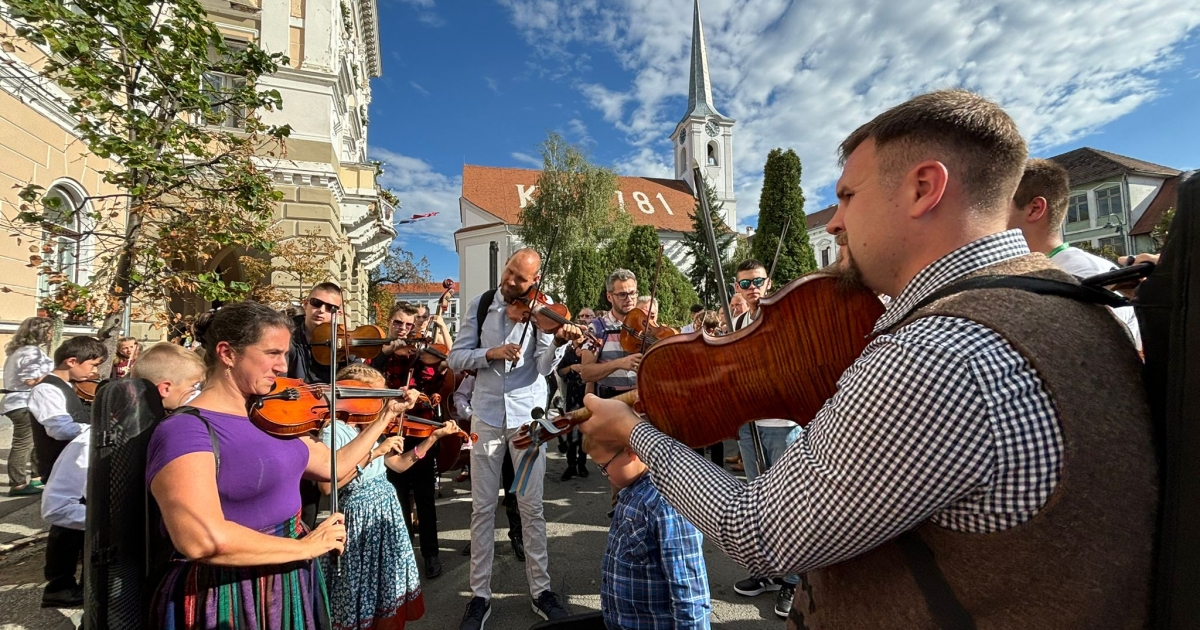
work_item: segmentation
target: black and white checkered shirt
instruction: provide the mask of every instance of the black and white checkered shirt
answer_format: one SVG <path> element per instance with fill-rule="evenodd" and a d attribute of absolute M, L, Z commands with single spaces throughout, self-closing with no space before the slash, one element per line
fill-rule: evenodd
<path fill-rule="evenodd" d="M 784 575 L 838 563 L 868 550 L 927 520 L 953 530 L 980 533 L 1002 530 L 1027 521 L 1043 506 L 1059 479 L 1063 440 L 1050 396 L 1029 362 L 994 331 L 962 318 L 926 317 L 872 340 L 859 358 L 839 379 L 838 390 L 769 472 L 746 486 L 646 422 L 635 427 L 630 442 L 649 466 L 655 482 L 670 503 L 731 557 L 755 575 Z M 1014 230 L 980 239 L 940 259 L 918 273 L 875 325 L 877 333 L 903 320 L 924 297 L 976 269 L 1029 253 L 1021 232 Z"/>

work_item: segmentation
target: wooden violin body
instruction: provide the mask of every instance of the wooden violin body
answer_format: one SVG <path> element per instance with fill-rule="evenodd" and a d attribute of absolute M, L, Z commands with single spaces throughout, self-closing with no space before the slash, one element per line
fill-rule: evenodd
<path fill-rule="evenodd" d="M 666 326 L 660 326 L 652 324 L 646 311 L 636 307 L 626 315 L 621 330 L 620 341 L 623 351 L 630 353 L 639 353 L 666 338 L 680 334 L 679 330 Z"/>
<path fill-rule="evenodd" d="M 269 394 L 251 399 L 248 403 L 248 414 L 251 421 L 263 431 L 279 437 L 291 437 L 320 429 L 328 423 L 330 416 L 329 404 L 325 394 L 330 389 L 328 384 L 308 384 L 299 379 L 276 378 L 275 386 Z M 349 424 L 372 422 L 383 409 L 384 399 L 406 396 L 405 391 L 373 388 L 359 381 L 344 380 L 338 381 L 337 418 Z"/>
<path fill-rule="evenodd" d="M 506 312 L 511 321 L 522 322 L 529 321 L 532 317 L 532 322 L 540 331 L 554 335 L 563 325 L 573 324 L 571 311 L 564 303 L 550 303 L 546 295 L 536 290 L 536 284 L 525 295 L 510 302 Z M 601 342 L 589 329 L 582 327 L 583 343 L 590 347 L 597 349 L 603 346 Z"/>
<path fill-rule="evenodd" d="M 725 337 L 711 337 L 699 332 L 664 338 L 645 353 L 639 369 L 637 395 L 623 394 L 626 403 L 637 401 L 639 409 L 657 428 L 688 446 L 698 448 L 736 437 L 740 425 L 759 419 L 789 419 L 806 426 L 836 390 L 838 380 L 864 350 L 875 323 L 885 310 L 876 296 L 868 290 L 843 288 L 835 277 L 813 274 L 794 280 L 774 295 L 760 301 L 761 316 L 748 327 Z M 589 415 L 586 409 L 561 416 L 553 424 L 560 429 L 586 420 Z M 520 434 L 513 442 L 518 448 L 529 444 L 528 434 Z"/>
<path fill-rule="evenodd" d="M 375 325 L 364 325 L 348 331 L 343 325 L 338 325 L 337 331 L 339 360 L 345 360 L 352 356 L 367 362 L 379 354 L 382 347 L 390 342 L 383 328 Z M 312 332 L 311 349 L 314 360 L 323 365 L 329 365 L 331 358 L 331 349 L 330 342 L 333 335 L 331 324 L 327 323 L 317 326 Z"/>

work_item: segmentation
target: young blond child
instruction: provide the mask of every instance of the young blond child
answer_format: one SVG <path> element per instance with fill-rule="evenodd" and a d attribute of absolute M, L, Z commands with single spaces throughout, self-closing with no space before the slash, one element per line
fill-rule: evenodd
<path fill-rule="evenodd" d="M 606 444 L 584 435 L 583 447 L 613 486 L 619 490 L 602 566 L 601 609 L 607 627 L 634 630 L 645 628 L 709 629 L 711 606 L 701 533 L 667 503 L 652 482 L 647 467 L 631 448 Z"/>

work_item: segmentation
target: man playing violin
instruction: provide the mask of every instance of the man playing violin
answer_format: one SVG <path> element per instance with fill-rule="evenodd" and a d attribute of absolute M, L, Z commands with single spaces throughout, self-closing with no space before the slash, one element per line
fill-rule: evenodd
<path fill-rule="evenodd" d="M 738 449 L 748 484 L 752 483 L 760 473 L 752 435 L 752 426 L 757 428 L 764 457 L 763 466 L 768 469 L 800 435 L 801 429 L 794 421 L 783 419 L 764 419 L 742 425 L 738 432 Z M 734 286 L 736 295 L 745 305 L 745 311 L 733 318 L 733 331 L 741 330 L 757 319 L 761 314 L 760 301 L 771 288 L 771 282 L 764 265 L 756 259 L 748 259 L 737 266 Z M 777 590 L 775 611 L 778 616 L 786 618 L 792 605 L 795 587 L 799 582 L 799 575 L 792 574 L 779 578 L 751 576 L 736 583 L 733 588 L 738 594 L 749 597 Z M 713 462 L 721 462 L 714 457 Z"/>
<path fill-rule="evenodd" d="M 626 317 L 637 305 L 639 296 L 636 276 L 627 269 L 616 269 L 606 280 L 606 296 L 613 308 L 602 317 L 593 321 L 593 328 L 603 344 L 598 353 L 588 349 L 580 349 L 580 363 L 577 369 L 580 377 L 587 385 L 587 391 L 607 399 L 636 387 L 636 372 L 643 354 L 625 352 L 620 343 L 621 330 Z"/>
<path fill-rule="evenodd" d="M 436 503 L 437 458 L 440 454 L 440 443 L 433 446 L 429 455 L 402 472 L 387 470 L 387 478 L 395 488 L 403 509 L 405 524 L 410 532 L 414 530 L 411 513 L 408 507 L 410 493 L 417 512 L 420 547 L 426 579 L 435 579 L 443 573 L 443 567 L 439 557 L 439 538 Z M 372 366 L 386 377 L 386 387 L 394 389 L 412 387 L 427 395 L 435 394 L 440 383 L 437 376 L 449 374 L 444 367 L 425 364 L 417 355 L 417 346 L 404 345 L 399 342 L 412 335 L 422 335 L 416 322 L 421 313 L 418 307 L 405 301 L 393 305 L 388 317 L 390 337 L 397 340 L 382 347 L 380 354 L 371 361 Z M 423 438 L 405 437 L 405 448 L 412 448 L 422 442 Z M 415 410 L 412 415 L 432 415 Z"/>
<path fill-rule="evenodd" d="M 581 429 L 597 439 L 630 443 L 666 499 L 733 559 L 757 576 L 807 572 L 809 586 L 795 596 L 789 628 L 948 627 L 1037 628 L 1146 627 L 1149 623 L 1153 543 L 1158 499 L 1157 466 L 1138 357 L 1118 322 L 1099 304 L 1036 292 L 1030 277 L 1060 282 L 1073 297 L 1075 280 L 1041 255 L 1031 254 L 1019 230 L 1007 230 L 1008 214 L 1026 161 L 1026 145 L 1010 117 L 996 105 L 967 91 L 946 90 L 920 96 L 889 110 L 852 133 L 842 144 L 843 172 L 836 189 L 840 205 L 826 229 L 843 243 L 842 275 L 892 299 L 864 352 L 838 381 L 838 390 L 815 416 L 800 437 L 769 470 L 748 485 L 728 477 L 617 402 L 588 397 L 584 403 L 596 414 Z M 991 288 L 960 281 L 985 277 Z M 1086 364 L 1105 365 L 1105 370 L 1079 370 Z"/>
<path fill-rule="evenodd" d="M 480 436 L 471 453 L 472 510 L 471 595 L 460 627 L 465 630 L 481 629 L 491 611 L 491 573 L 494 549 L 494 521 L 504 453 L 507 449 L 519 467 L 523 452 L 516 452 L 510 442 L 522 425 L 530 421 L 533 408 L 546 404 L 546 378 L 561 359 L 568 343 L 581 338 L 581 330 L 573 324 L 563 324 L 554 335 L 537 330 L 529 321 L 515 321 L 508 316 L 508 308 L 521 302 L 540 281 L 541 256 L 532 249 L 520 249 L 511 256 L 504 267 L 499 288 L 475 297 L 467 309 L 464 324 L 449 356 L 450 367 L 456 371 L 476 369 L 476 380 L 472 400 L 474 415 L 472 430 Z M 523 524 L 527 574 L 535 612 L 544 618 L 557 619 L 569 615 L 559 595 L 550 590 L 545 521 L 542 502 L 546 455 L 542 444 L 532 466 L 524 491 L 518 495 L 518 506 Z"/>
<path fill-rule="evenodd" d="M 300 379 L 307 383 L 329 383 L 333 373 L 331 366 L 323 365 L 314 359 L 311 342 L 314 330 L 320 325 L 330 323 L 334 314 L 341 311 L 343 304 L 343 295 L 341 287 L 332 282 L 324 282 L 314 286 L 302 306 L 304 315 L 294 318 L 288 358 L 287 377 Z M 316 483 L 302 478 L 300 490 L 302 506 L 301 518 L 311 528 L 315 527 L 319 501 L 322 495 Z M 349 361 L 341 360 L 338 367 L 346 365 Z"/>

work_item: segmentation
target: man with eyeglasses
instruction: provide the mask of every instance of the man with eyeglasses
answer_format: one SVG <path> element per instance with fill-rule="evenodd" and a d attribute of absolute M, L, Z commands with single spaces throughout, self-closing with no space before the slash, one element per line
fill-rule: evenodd
<path fill-rule="evenodd" d="M 440 546 L 436 507 L 437 461 L 441 454 L 441 445 L 437 442 L 423 458 L 402 473 L 388 470 L 386 476 L 395 489 L 403 510 L 405 524 L 409 531 L 418 533 L 425 577 L 431 580 L 441 576 L 444 569 L 439 557 Z M 415 355 L 415 347 L 401 342 L 414 333 L 420 335 L 418 320 L 421 312 L 418 306 L 405 302 L 397 302 L 388 314 L 389 335 L 394 341 L 381 347 L 381 353 L 370 362 L 373 367 L 385 376 L 386 387 L 393 389 L 413 387 L 427 394 L 432 394 L 444 383 L 437 376 L 452 377 L 443 365 L 431 366 L 419 361 Z M 408 508 L 410 495 L 417 511 L 417 525 L 414 530 L 411 512 Z M 407 437 L 405 441 L 405 449 L 412 448 L 424 438 Z M 410 413 L 434 419 L 431 413 L 415 411 Z"/>
<path fill-rule="evenodd" d="M 580 350 L 581 361 L 577 369 L 589 392 L 608 399 L 636 387 L 636 372 L 640 364 L 642 353 L 625 353 L 620 344 L 620 335 L 625 317 L 637 306 L 639 294 L 636 276 L 628 269 L 616 269 L 606 280 L 606 296 L 612 307 L 603 317 L 593 321 L 593 332 L 604 342 L 598 354 L 590 350 Z"/>
<path fill-rule="evenodd" d="M 744 328 L 757 319 L 761 313 L 760 301 L 772 286 L 765 267 L 759 260 L 749 259 L 740 264 L 737 269 L 735 285 L 736 297 L 744 300 L 745 310 L 733 319 L 733 331 Z M 781 419 L 766 419 L 756 421 L 765 459 L 764 465 L 769 468 L 799 437 L 802 429 L 793 421 Z M 794 574 L 781 578 L 765 578 L 752 576 L 736 583 L 733 590 L 744 596 L 754 596 L 767 592 L 777 591 L 775 611 L 781 617 L 786 617 L 791 607 L 795 587 L 800 577 Z M 745 424 L 738 431 L 738 445 L 747 481 L 751 484 L 760 473 L 751 434 L 751 424 Z"/>

